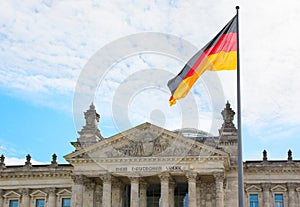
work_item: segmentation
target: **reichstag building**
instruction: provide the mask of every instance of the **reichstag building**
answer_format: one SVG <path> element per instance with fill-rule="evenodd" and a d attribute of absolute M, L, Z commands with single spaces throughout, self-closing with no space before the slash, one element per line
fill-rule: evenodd
<path fill-rule="evenodd" d="M 128 130 L 105 139 L 101 135 L 98 126 L 100 117 L 92 103 L 89 108 L 84 114 L 86 121 L 85 125 L 79 133 L 79 137 L 71 143 L 74 147 L 74 151 L 64 157 L 69 164 L 58 164 L 56 155 L 52 155 L 52 162 L 46 165 L 31 165 L 31 156 L 27 154 L 25 165 L 17 166 L 5 166 L 5 155 L 0 156 L 0 207 L 123 207 L 238 207 L 237 141 L 237 131 L 233 123 L 234 113 L 228 102 L 221 113 L 224 121 L 219 130 L 219 136 L 212 136 L 202 131 L 193 129 L 185 129 L 170 131 L 149 123 L 145 123 Z M 300 161 L 293 160 L 291 151 L 287 152 L 287 160 L 268 160 L 266 151 L 264 151 L 261 160 L 244 162 L 244 183 L 245 207 L 300 207 Z"/>

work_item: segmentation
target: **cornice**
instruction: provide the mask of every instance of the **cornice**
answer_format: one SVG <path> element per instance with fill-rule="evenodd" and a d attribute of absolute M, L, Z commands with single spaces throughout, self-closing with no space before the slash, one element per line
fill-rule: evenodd
<path fill-rule="evenodd" d="M 67 178 L 71 176 L 73 170 L 72 169 L 62 170 L 53 171 L 49 169 L 44 169 L 43 171 L 39 170 L 40 171 L 28 170 L 29 169 L 23 170 L 16 170 L 10 169 L 9 171 L 3 170 L 0 173 L 0 180 L 3 179 L 15 179 L 34 178 L 56 178 L 60 177 Z"/>
<path fill-rule="evenodd" d="M 257 167 L 251 166 L 253 167 L 244 168 L 244 173 L 261 173 L 268 174 L 266 173 L 279 174 L 285 173 L 288 174 L 292 173 L 299 174 L 300 172 L 300 168 L 298 167 L 287 167 L 289 166 L 283 167 L 285 166 L 277 167 L 269 166 Z"/>
<path fill-rule="evenodd" d="M 123 162 L 121 163 L 142 162 L 156 162 L 177 161 L 184 161 L 182 162 L 191 161 L 223 161 L 228 162 L 228 157 L 226 156 L 213 156 L 203 157 L 195 156 L 177 157 L 171 156 L 169 157 L 125 157 L 105 158 L 99 158 L 95 159 L 89 158 L 82 158 L 70 159 L 69 162 L 73 164 L 88 163 L 99 163 L 97 162 L 104 163 L 116 163 Z"/>

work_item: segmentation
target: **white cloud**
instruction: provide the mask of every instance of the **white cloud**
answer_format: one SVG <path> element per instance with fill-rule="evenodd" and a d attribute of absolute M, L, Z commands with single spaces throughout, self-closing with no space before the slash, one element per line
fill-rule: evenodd
<path fill-rule="evenodd" d="M 95 52 L 105 45 L 121 37 L 139 32 L 150 31 L 174 34 L 185 39 L 200 48 L 210 40 L 226 23 L 235 13 L 236 1 L 225 0 L 221 1 L 191 1 L 169 1 L 155 2 L 133 1 L 110 1 L 98 3 L 93 1 L 80 1 L 75 4 L 71 1 L 32 1 L 21 6 L 19 1 L 1 1 L 0 16 L 0 88 L 10 95 L 19 95 L 23 98 L 47 106 L 67 109 L 72 107 L 71 101 L 77 79 L 84 65 Z M 296 126 L 300 121 L 299 94 L 300 86 L 299 58 L 300 53 L 298 21 L 300 14 L 297 10 L 300 4 L 297 0 L 291 0 L 287 5 L 279 1 L 256 1 L 240 1 L 240 33 L 242 84 L 242 98 L 243 124 L 248 130 L 262 134 L 265 128 L 283 127 L 281 131 L 285 131 L 287 127 Z M 182 64 L 162 55 L 145 56 L 137 56 L 121 61 L 110 70 L 103 82 L 98 88 L 96 99 L 99 111 L 104 119 L 111 119 L 111 105 L 116 89 L 131 75 L 142 69 L 154 68 L 176 73 L 181 69 Z M 221 72 L 220 77 L 223 87 L 225 96 L 236 109 L 236 96 L 235 75 L 231 73 Z M 140 99 L 131 101 L 130 118 L 134 123 L 149 117 L 149 100 L 145 103 Z M 213 109 L 207 107 L 209 99 L 202 91 L 194 87 L 193 91 L 200 110 L 206 109 L 209 114 Z M 165 94 L 150 93 L 152 104 L 158 109 L 167 110 L 161 101 L 169 97 Z M 269 137 L 275 136 L 279 132 L 271 131 L 267 132 Z M 172 123 L 176 117 L 170 113 L 168 117 Z M 201 122 L 208 125 L 204 118 Z M 223 109 L 218 105 L 218 110 Z"/>
<path fill-rule="evenodd" d="M 6 166 L 19 165 L 25 165 L 26 159 L 24 158 L 8 157 L 6 157 L 5 160 L 5 164 Z M 48 164 L 50 163 L 48 163 L 40 162 L 35 160 L 31 160 L 32 165 Z"/>

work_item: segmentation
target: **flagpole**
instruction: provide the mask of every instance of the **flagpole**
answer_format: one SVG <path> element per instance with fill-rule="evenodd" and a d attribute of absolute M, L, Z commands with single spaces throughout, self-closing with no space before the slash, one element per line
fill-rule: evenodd
<path fill-rule="evenodd" d="M 243 168 L 242 149 L 242 135 L 241 116 L 241 101 L 240 82 L 240 64 L 239 45 L 239 6 L 236 6 L 237 24 L 237 111 L 238 139 L 238 206 L 240 207 L 244 207 L 244 191 L 243 172 Z"/>

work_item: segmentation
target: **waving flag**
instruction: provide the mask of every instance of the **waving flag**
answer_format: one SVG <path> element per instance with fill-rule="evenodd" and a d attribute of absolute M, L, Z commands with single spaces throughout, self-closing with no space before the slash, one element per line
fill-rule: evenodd
<path fill-rule="evenodd" d="M 175 104 L 177 99 L 184 98 L 197 80 L 206 70 L 214 71 L 225 70 L 233 70 L 237 69 L 237 16 L 234 16 L 224 28 L 204 47 L 193 56 L 186 64 L 179 74 L 168 82 L 168 86 L 172 94 L 169 100 L 171 106 Z"/>

